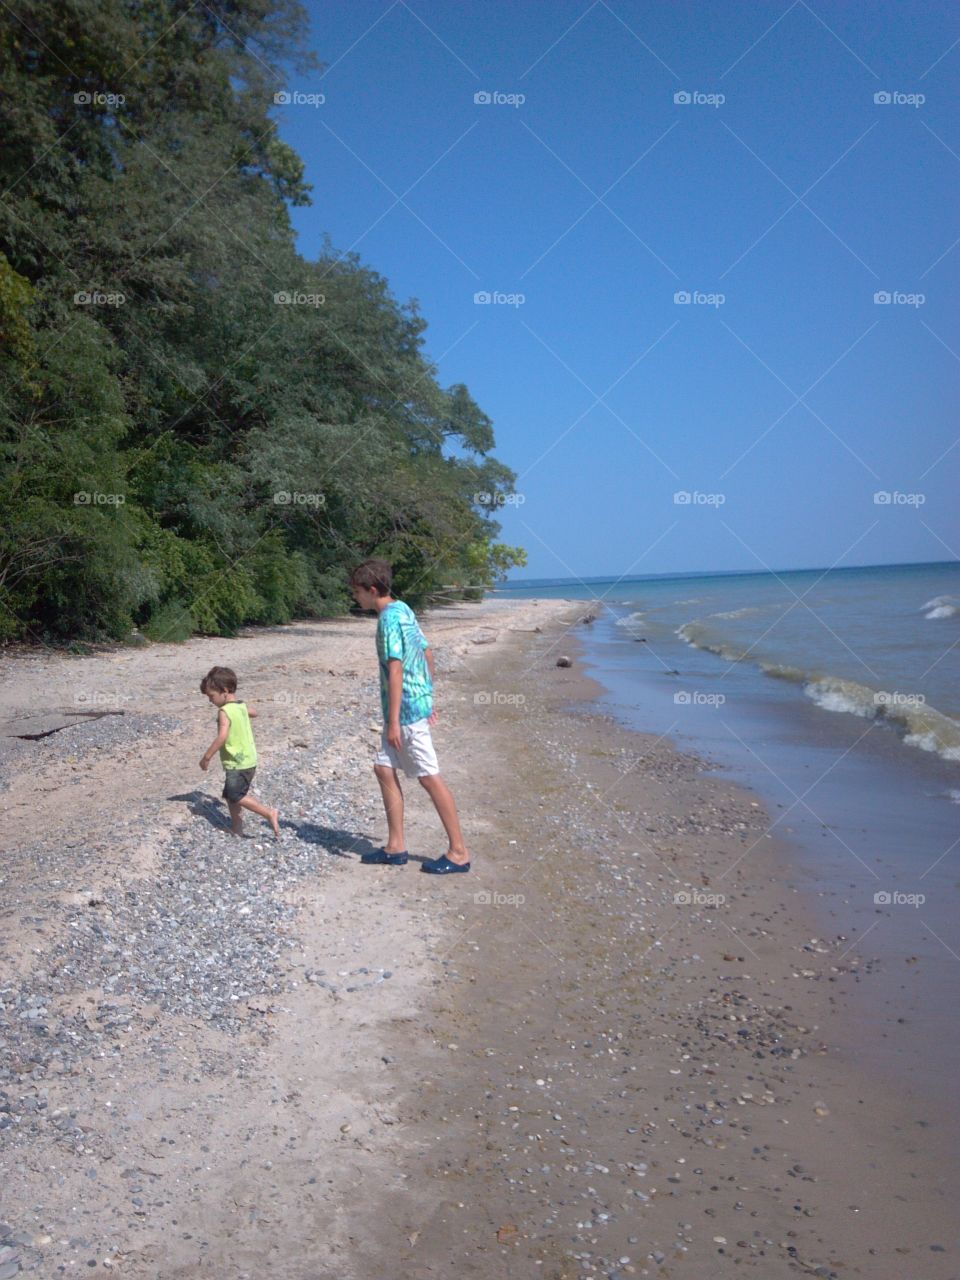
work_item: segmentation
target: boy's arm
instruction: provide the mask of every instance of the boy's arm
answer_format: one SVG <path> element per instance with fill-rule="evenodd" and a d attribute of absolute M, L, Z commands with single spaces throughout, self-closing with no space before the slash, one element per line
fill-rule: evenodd
<path fill-rule="evenodd" d="M 433 651 L 421 629 L 421 636 L 423 644 L 423 651 L 432 687 L 436 682 Z M 437 712 L 435 707 L 428 719 L 428 723 L 432 725 L 437 722 Z"/>
<path fill-rule="evenodd" d="M 399 720 L 402 695 L 403 667 L 401 660 L 392 657 L 388 662 L 388 709 L 387 740 L 390 745 L 399 750 L 401 746 L 400 724 Z"/>
<path fill-rule="evenodd" d="M 258 712 L 254 708 L 247 704 L 247 708 L 248 714 L 251 718 L 256 718 Z"/>
<path fill-rule="evenodd" d="M 230 722 L 222 708 L 218 714 L 218 736 L 200 759 L 200 768 L 206 772 L 213 757 L 225 743 L 228 735 Z"/>

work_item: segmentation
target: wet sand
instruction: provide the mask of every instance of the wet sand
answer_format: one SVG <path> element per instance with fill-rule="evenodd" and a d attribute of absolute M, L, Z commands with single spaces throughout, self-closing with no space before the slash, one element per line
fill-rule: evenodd
<path fill-rule="evenodd" d="M 444 1261 L 466 1276 L 735 1276 L 750 1268 L 765 1276 L 949 1277 L 958 1274 L 951 1211 L 957 1188 L 956 1156 L 920 1092 L 888 1089 L 845 1031 L 857 984 L 871 981 L 869 964 L 847 937 L 820 935 L 814 921 L 813 884 L 792 868 L 788 848 L 765 835 L 770 820 L 753 797 L 710 774 L 701 761 L 582 709 L 593 682 L 554 667 L 554 640 L 498 657 L 498 688 L 526 694 L 522 709 L 487 708 L 472 739 L 510 742 L 507 752 L 488 752 L 477 784 L 499 835 L 481 873 L 491 902 L 476 902 L 463 888 L 461 914 L 440 961 L 442 979 L 419 1070 L 426 1076 L 404 1098 L 416 1153 L 404 1167 L 413 1189 L 396 1189 L 385 1203 L 384 1250 L 360 1274 L 384 1275 L 400 1221 L 410 1230 L 395 1273 L 420 1278 L 444 1273 Z"/>

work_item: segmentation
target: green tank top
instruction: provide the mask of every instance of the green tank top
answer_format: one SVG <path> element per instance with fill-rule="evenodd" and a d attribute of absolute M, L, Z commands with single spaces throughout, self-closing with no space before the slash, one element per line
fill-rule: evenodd
<path fill-rule="evenodd" d="M 225 713 L 229 721 L 228 735 L 219 753 L 223 769 L 247 769 L 255 767 L 257 763 L 257 755 L 250 718 L 246 705 L 242 701 L 226 702 L 220 709 Z"/>

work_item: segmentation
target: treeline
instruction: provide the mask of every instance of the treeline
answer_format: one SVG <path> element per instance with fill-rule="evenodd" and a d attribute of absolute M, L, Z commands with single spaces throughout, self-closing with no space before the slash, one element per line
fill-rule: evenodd
<path fill-rule="evenodd" d="M 335 613 L 346 607 L 345 568 L 363 555 L 384 555 L 394 564 L 398 591 L 414 602 L 451 585 L 476 593 L 524 555 L 499 543 L 493 513 L 515 477 L 493 457 L 492 425 L 462 384 L 443 389 L 424 350 L 424 322 L 415 302 L 399 304 L 379 274 L 327 244 L 316 262 L 297 254 L 287 206 L 311 203 L 300 158 L 278 138 L 274 100 L 294 75 L 317 69 L 305 46 L 306 18 L 293 0 L 25 0 L 0 13 L 0 639 L 123 638 L 135 628 L 154 639 L 233 633 L 240 625 Z"/>

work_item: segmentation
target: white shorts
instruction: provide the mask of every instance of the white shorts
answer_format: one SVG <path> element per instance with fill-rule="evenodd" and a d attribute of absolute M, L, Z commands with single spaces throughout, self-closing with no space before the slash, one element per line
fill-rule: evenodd
<path fill-rule="evenodd" d="M 402 769 L 408 778 L 436 775 L 440 772 L 428 720 L 422 719 L 407 725 L 400 725 L 402 747 L 399 752 L 387 743 L 386 726 L 382 732 L 380 748 L 375 757 L 375 764 Z"/>

